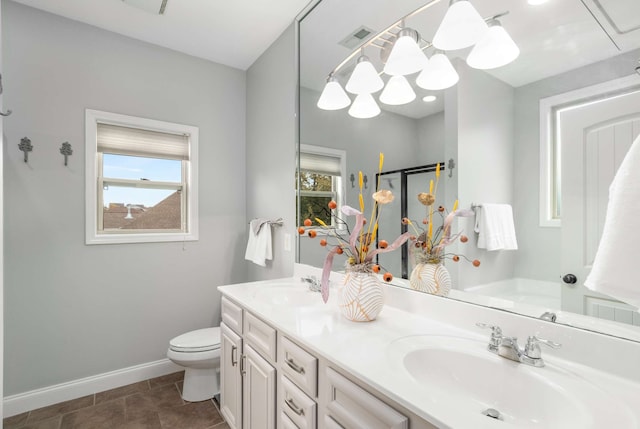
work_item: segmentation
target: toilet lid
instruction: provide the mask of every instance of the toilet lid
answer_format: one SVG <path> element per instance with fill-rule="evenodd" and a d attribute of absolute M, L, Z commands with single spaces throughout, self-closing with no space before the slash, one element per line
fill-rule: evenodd
<path fill-rule="evenodd" d="M 220 347 L 220 327 L 213 327 L 192 331 L 173 338 L 170 342 L 170 349 L 179 352 L 192 352 L 205 351 L 217 349 Z"/>

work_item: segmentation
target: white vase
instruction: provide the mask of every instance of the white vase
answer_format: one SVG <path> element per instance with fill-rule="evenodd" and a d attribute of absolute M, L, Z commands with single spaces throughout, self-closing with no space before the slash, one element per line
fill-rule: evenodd
<path fill-rule="evenodd" d="M 410 285 L 412 289 L 436 295 L 447 296 L 451 288 L 451 280 L 449 272 L 442 263 L 418 263 L 414 268 L 410 276 Z"/>
<path fill-rule="evenodd" d="M 375 274 L 368 272 L 357 272 L 351 271 L 346 274 L 344 284 L 339 291 L 338 301 L 341 312 L 348 320 L 359 322 L 374 321 L 382 309 L 384 304 L 384 293 L 383 286 Z"/>

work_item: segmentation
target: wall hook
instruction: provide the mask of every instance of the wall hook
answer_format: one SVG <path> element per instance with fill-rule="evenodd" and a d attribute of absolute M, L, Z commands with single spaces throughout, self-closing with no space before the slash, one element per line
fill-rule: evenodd
<path fill-rule="evenodd" d="M 71 147 L 70 143 L 66 142 L 63 142 L 61 148 L 59 149 L 61 154 L 64 155 L 64 165 L 67 166 L 68 164 L 68 156 L 72 155 L 73 153 L 72 147 Z"/>
<path fill-rule="evenodd" d="M 6 114 L 1 111 L 0 112 L 0 116 L 4 116 L 5 117 L 11 115 L 12 111 L 11 110 L 7 110 Z M 0 73 L 0 95 L 1 95 L 3 91 L 2 82 L 2 77 Z"/>
<path fill-rule="evenodd" d="M 350 175 L 350 181 L 353 189 L 355 187 L 355 183 L 354 185 L 355 180 L 355 176 L 352 172 Z"/>
<path fill-rule="evenodd" d="M 18 146 L 20 151 L 24 152 L 24 162 L 27 163 L 28 161 L 28 153 L 32 151 L 33 147 L 29 138 L 25 137 L 24 136 L 21 140 L 20 144 Z"/>
<path fill-rule="evenodd" d="M 367 189 L 368 178 L 367 175 L 364 175 L 363 180 L 364 184 L 364 188 Z"/>
<path fill-rule="evenodd" d="M 453 172 L 454 167 L 455 169 L 456 164 L 453 158 L 450 158 L 448 162 L 447 169 L 449 169 L 449 178 L 452 178 Z"/>

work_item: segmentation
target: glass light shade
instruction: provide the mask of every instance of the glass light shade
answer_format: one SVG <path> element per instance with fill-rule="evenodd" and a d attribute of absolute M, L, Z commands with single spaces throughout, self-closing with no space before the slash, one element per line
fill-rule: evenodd
<path fill-rule="evenodd" d="M 384 87 L 384 83 L 373 65 L 366 56 L 360 56 L 354 69 L 345 87 L 347 91 L 354 94 L 373 93 L 379 91 Z"/>
<path fill-rule="evenodd" d="M 317 107 L 324 110 L 337 110 L 345 108 L 351 104 L 351 100 L 339 83 L 335 78 L 331 77 L 328 80 L 317 103 Z"/>
<path fill-rule="evenodd" d="M 400 30 L 398 37 L 394 43 L 384 68 L 384 73 L 392 76 L 412 74 L 422 70 L 428 61 L 426 56 L 417 43 L 420 39 L 418 33 L 414 30 L 407 28 Z"/>
<path fill-rule="evenodd" d="M 483 38 L 474 46 L 467 59 L 467 64 L 476 69 L 492 69 L 503 66 L 512 62 L 519 56 L 520 51 L 518 47 L 504 28 L 499 23 L 491 26 Z"/>
<path fill-rule="evenodd" d="M 381 111 L 379 107 L 375 101 L 372 95 L 366 93 L 364 94 L 358 94 L 348 112 L 350 116 L 356 118 L 365 119 L 374 117 L 378 115 Z"/>
<path fill-rule="evenodd" d="M 404 76 L 399 75 L 397 76 L 392 76 L 387 83 L 387 84 L 380 96 L 380 102 L 390 105 L 401 105 L 409 103 L 416 98 L 416 94 L 407 80 Z"/>
<path fill-rule="evenodd" d="M 440 90 L 448 88 L 456 84 L 459 80 L 459 76 L 447 56 L 442 53 L 436 53 L 430 58 L 427 66 L 418 76 L 416 82 L 419 87 L 429 90 Z"/>
<path fill-rule="evenodd" d="M 468 0 L 457 0 L 450 5 L 433 39 L 433 44 L 437 49 L 445 51 L 462 49 L 473 45 L 479 41 L 484 35 L 488 28 L 487 24 Z"/>

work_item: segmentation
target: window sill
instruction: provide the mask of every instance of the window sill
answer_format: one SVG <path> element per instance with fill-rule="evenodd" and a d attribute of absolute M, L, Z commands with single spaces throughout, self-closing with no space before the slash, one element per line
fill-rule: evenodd
<path fill-rule="evenodd" d="M 129 234 L 94 234 L 90 236 L 87 236 L 85 244 L 88 245 L 111 244 L 122 244 L 145 243 L 170 242 L 198 241 L 198 237 L 197 233 L 131 233 Z"/>

